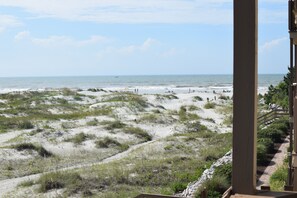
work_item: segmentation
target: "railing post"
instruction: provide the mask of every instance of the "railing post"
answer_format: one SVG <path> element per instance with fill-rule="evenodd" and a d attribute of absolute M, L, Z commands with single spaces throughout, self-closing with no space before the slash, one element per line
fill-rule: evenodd
<path fill-rule="evenodd" d="M 207 189 L 205 187 L 204 189 L 201 193 L 200 197 L 203 198 L 207 198 Z"/>

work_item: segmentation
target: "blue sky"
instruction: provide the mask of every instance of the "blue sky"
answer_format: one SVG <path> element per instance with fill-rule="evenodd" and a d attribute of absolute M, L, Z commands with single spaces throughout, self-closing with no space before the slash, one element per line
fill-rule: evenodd
<path fill-rule="evenodd" d="M 0 76 L 58 76 L 81 75 L 149 75 L 172 74 L 232 74 L 233 68 L 233 10 L 232 0 L 41 0 L 0 0 Z M 289 43 L 287 27 L 287 0 L 259 0 L 259 73 L 286 73 L 289 62 Z"/>

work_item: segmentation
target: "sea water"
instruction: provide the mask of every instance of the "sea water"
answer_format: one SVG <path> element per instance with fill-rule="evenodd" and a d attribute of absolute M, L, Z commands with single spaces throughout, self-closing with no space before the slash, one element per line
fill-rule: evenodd
<path fill-rule="evenodd" d="M 114 90 L 138 90 L 148 92 L 160 92 L 174 90 L 174 91 L 183 90 L 212 89 L 210 90 L 221 89 L 232 90 L 233 84 L 233 75 L 152 75 L 146 76 L 83 76 L 61 77 L 0 77 L 0 92 L 20 91 L 25 90 L 39 90 L 63 88 L 80 89 L 98 88 Z M 283 78 L 284 74 L 260 74 L 258 80 L 259 89 L 267 89 L 269 85 L 277 85 Z"/>

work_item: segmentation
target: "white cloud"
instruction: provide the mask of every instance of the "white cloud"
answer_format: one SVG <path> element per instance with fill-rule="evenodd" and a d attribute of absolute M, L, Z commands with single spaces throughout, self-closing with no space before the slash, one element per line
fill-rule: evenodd
<path fill-rule="evenodd" d="M 28 12 L 33 14 L 33 17 L 42 17 L 59 18 L 68 20 L 91 21 L 102 23 L 213 23 L 217 24 L 224 23 L 232 23 L 232 6 L 229 7 L 231 0 L 148 0 L 144 1 L 134 0 L 57 0 L 45 0 L 41 1 L 35 0 L 0 0 L 0 6 L 9 6 L 21 8 Z"/>
<path fill-rule="evenodd" d="M 175 48 L 171 48 L 161 54 L 161 58 L 162 57 L 166 58 L 174 56 L 178 53 L 178 50 Z"/>
<path fill-rule="evenodd" d="M 103 49 L 98 52 L 97 55 L 98 58 L 103 59 L 110 56 L 115 57 L 119 57 L 123 56 L 124 57 L 131 56 L 136 54 L 139 55 L 149 53 L 151 53 L 153 48 L 159 44 L 160 42 L 152 38 L 148 38 L 141 43 L 142 44 L 137 44 L 125 46 L 107 46 Z"/>
<path fill-rule="evenodd" d="M 65 36 L 50 36 L 47 38 L 31 38 L 30 40 L 36 45 L 47 47 L 62 46 L 67 46 L 72 45 L 74 41 L 69 37 Z"/>
<path fill-rule="evenodd" d="M 137 0 L 41 0 L 0 0 L 0 6 L 7 6 L 20 8 L 33 15 L 30 17 L 39 18 L 56 18 L 74 21 L 89 21 L 101 23 L 178 23 L 213 24 L 232 24 L 233 10 L 233 0 L 147 0 L 143 1 Z M 259 0 L 259 14 L 261 23 L 286 23 L 287 1 L 281 0 Z"/>
<path fill-rule="evenodd" d="M 152 47 L 153 45 L 157 43 L 157 41 L 155 39 L 149 38 L 147 39 L 140 45 L 132 45 L 124 47 L 123 47 L 118 50 L 120 53 L 129 54 L 139 51 L 145 51 Z"/>
<path fill-rule="evenodd" d="M 3 32 L 5 29 L 10 28 L 16 27 L 22 25 L 22 24 L 16 17 L 8 15 L 0 15 L 0 32 Z"/>
<path fill-rule="evenodd" d="M 30 32 L 28 31 L 21 31 L 23 32 L 19 32 L 16 36 L 15 34 L 15 38 L 14 36 L 15 40 L 17 40 L 17 41 L 25 39 L 30 37 Z"/>
<path fill-rule="evenodd" d="M 283 38 L 278 38 L 265 43 L 259 47 L 259 52 L 262 53 L 266 51 L 276 47 L 282 43 L 288 40 L 288 38 L 286 37 L 281 37 Z"/>
<path fill-rule="evenodd" d="M 104 42 L 111 40 L 110 39 L 106 37 L 98 35 L 94 35 L 96 36 L 92 36 L 88 39 L 79 41 L 76 41 L 76 45 L 79 46 L 91 45 L 94 44 Z"/>
<path fill-rule="evenodd" d="M 91 36 L 91 37 L 85 40 L 76 40 L 71 37 L 67 36 L 55 36 L 57 35 L 50 36 L 46 38 L 39 38 L 33 37 L 29 31 L 22 31 L 15 35 L 15 41 L 19 41 L 27 39 L 33 43 L 34 44 L 39 46 L 48 47 L 65 46 L 80 47 L 88 45 L 91 45 L 104 42 L 111 40 L 110 39 L 106 37 L 98 35 Z"/>

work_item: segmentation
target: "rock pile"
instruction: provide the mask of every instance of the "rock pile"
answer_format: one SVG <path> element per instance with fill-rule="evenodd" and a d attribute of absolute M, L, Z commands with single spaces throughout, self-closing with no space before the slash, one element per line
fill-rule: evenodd
<path fill-rule="evenodd" d="M 210 168 L 205 170 L 199 180 L 191 183 L 189 183 L 188 187 L 184 190 L 180 196 L 189 198 L 193 198 L 195 197 L 195 193 L 202 184 L 207 180 L 211 179 L 213 176 L 216 168 L 221 166 L 232 162 L 232 151 L 230 151 L 227 153 L 221 158 L 214 163 Z"/>

